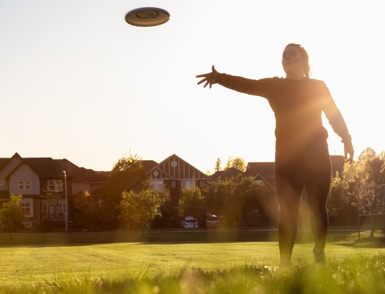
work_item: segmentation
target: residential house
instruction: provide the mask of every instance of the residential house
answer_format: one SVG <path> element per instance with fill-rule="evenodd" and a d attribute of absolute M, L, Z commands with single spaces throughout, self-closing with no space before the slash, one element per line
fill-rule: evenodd
<path fill-rule="evenodd" d="M 147 171 L 150 181 L 150 183 L 154 190 L 159 191 L 167 190 L 170 194 L 171 201 L 176 205 L 184 189 L 190 187 L 196 187 L 203 188 L 207 185 L 208 176 L 181 158 L 174 154 L 173 154 L 158 164 L 155 165 Z"/>
<path fill-rule="evenodd" d="M 245 176 L 250 176 L 254 177 L 255 181 L 258 182 L 263 183 L 268 187 L 273 190 L 275 190 L 275 163 L 273 162 L 250 162 L 247 166 L 246 173 L 245 171 Z"/>
<path fill-rule="evenodd" d="M 233 167 L 228 168 L 228 169 L 215 172 L 214 174 L 209 177 L 209 178 L 211 182 L 215 182 L 219 180 L 223 180 L 230 179 L 232 178 L 243 174 L 243 172 L 238 169 L 237 169 Z"/>
<path fill-rule="evenodd" d="M 47 223 L 62 225 L 65 220 L 66 213 L 71 217 L 71 213 L 68 209 L 67 200 L 80 192 L 88 192 L 91 198 L 98 202 L 102 185 L 108 180 L 109 172 L 103 171 L 96 171 L 77 166 L 66 159 L 53 159 L 48 157 L 36 158 L 23 158 L 17 152 L 10 158 L 0 158 L 0 203 L 8 201 L 11 194 L 19 194 L 23 196 L 20 203 L 24 211 L 26 218 L 23 223 L 26 228 L 38 228 Z M 243 173 L 233 168 L 218 172 L 211 176 L 205 174 L 178 156 L 174 154 L 159 163 L 152 160 L 143 160 L 142 164 L 147 173 L 150 183 L 154 190 L 159 191 L 167 190 L 175 208 L 185 188 L 192 187 L 204 188 L 209 181 L 228 178 L 242 174 L 254 177 L 256 181 L 262 181 L 273 190 L 275 185 L 274 168 L 274 162 L 248 162 L 246 173 Z M 331 156 L 333 175 L 342 174 L 344 161 L 343 156 Z"/>
<path fill-rule="evenodd" d="M 0 202 L 5 202 L 9 200 L 9 195 L 14 194 L 18 194 L 23 196 L 20 202 L 26 217 L 22 224 L 27 228 L 39 228 L 44 222 L 59 223 L 64 223 L 64 217 L 68 211 L 68 207 L 66 199 L 78 193 L 87 191 L 93 197 L 98 197 L 100 188 L 107 178 L 107 172 L 98 172 L 84 168 L 80 168 L 66 159 L 38 158 L 22 158 L 17 152 L 10 158 L 0 158 Z"/>

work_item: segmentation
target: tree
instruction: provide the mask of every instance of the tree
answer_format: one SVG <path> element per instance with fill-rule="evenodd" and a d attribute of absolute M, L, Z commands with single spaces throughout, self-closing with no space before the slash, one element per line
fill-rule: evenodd
<path fill-rule="evenodd" d="M 20 205 L 20 200 L 22 199 L 22 195 L 10 195 L 10 200 L 4 203 L 3 204 L 3 208 L 0 209 L 0 218 L 1 222 L 6 224 L 8 229 L 10 233 L 10 239 L 12 239 L 13 235 L 12 235 L 15 228 L 18 223 L 24 219 L 24 212 L 21 206 Z"/>
<path fill-rule="evenodd" d="M 247 168 L 247 166 L 245 160 L 240 157 L 230 158 L 232 157 L 230 157 L 227 162 L 225 168 L 225 170 L 232 168 L 235 168 L 239 170 L 240 171 L 245 172 Z"/>
<path fill-rule="evenodd" d="M 131 228 L 140 227 L 144 231 L 148 223 L 158 215 L 160 214 L 160 206 L 166 199 L 163 198 L 161 193 L 158 193 L 151 189 L 144 189 L 146 190 L 136 191 L 133 190 L 129 191 L 124 191 L 121 195 L 121 200 L 119 206 L 119 217 L 123 224 Z"/>
<path fill-rule="evenodd" d="M 117 222 L 118 210 L 121 200 L 121 196 L 124 191 L 131 191 L 136 192 L 148 189 L 149 187 L 149 181 L 140 159 L 138 155 L 134 155 L 130 154 L 128 157 L 124 157 L 118 160 L 118 161 L 114 166 L 106 183 L 102 188 L 102 192 L 103 208 L 114 227 L 116 227 Z"/>
<path fill-rule="evenodd" d="M 345 224 L 349 224 L 352 219 L 352 213 L 356 202 L 355 195 L 349 192 L 349 184 L 344 178 L 338 175 L 332 178 L 328 198 L 328 204 L 327 204 L 329 216 L 332 222 L 336 220 L 340 223 Z"/>
<path fill-rule="evenodd" d="M 93 199 L 88 191 L 84 191 L 72 196 L 72 199 L 71 199 L 73 207 L 73 214 L 74 224 L 85 227 L 90 230 L 93 230 L 94 226 L 98 223 L 101 217 L 102 212 L 99 205 L 98 201 L 95 199 Z"/>
<path fill-rule="evenodd" d="M 221 159 L 219 158 L 218 157 L 215 163 L 214 172 L 218 172 L 221 171 L 222 167 L 221 166 Z"/>
<path fill-rule="evenodd" d="M 385 167 L 383 154 L 377 156 L 375 151 L 371 148 L 366 148 L 359 156 L 357 161 L 350 165 L 345 169 L 344 174 L 346 181 L 348 182 L 350 191 L 355 195 L 356 203 L 359 213 L 366 214 L 381 213 L 385 213 L 385 204 L 378 192 L 378 188 L 380 185 L 385 183 Z"/>
<path fill-rule="evenodd" d="M 179 216 L 186 216 L 188 215 L 198 219 L 202 222 L 205 221 L 206 213 L 206 202 L 204 197 L 201 192 L 201 190 L 197 187 L 189 187 L 184 190 L 178 202 L 179 212 Z"/>
<path fill-rule="evenodd" d="M 257 183 L 253 177 L 248 177 L 241 175 L 237 176 L 229 179 L 221 179 L 215 182 L 211 182 L 204 191 L 207 201 L 207 206 L 209 211 L 222 216 L 222 224 L 229 226 L 239 226 L 243 223 L 254 226 L 258 223 L 276 222 L 277 204 L 276 193 L 262 183 Z"/>

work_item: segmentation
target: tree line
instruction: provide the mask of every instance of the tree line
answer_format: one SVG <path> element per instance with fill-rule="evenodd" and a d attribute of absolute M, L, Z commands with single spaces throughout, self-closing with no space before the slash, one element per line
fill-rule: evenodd
<path fill-rule="evenodd" d="M 131 155 L 118 160 L 112 171 L 109 179 L 102 191 L 102 210 L 97 214 L 99 219 L 112 228 L 123 226 L 129 228 L 142 228 L 151 221 L 153 228 L 171 228 L 176 227 L 180 224 L 179 217 L 188 215 L 196 217 L 200 223 L 200 227 L 204 225 L 207 212 L 221 216 L 221 225 L 228 227 L 258 227 L 275 226 L 278 219 L 278 203 L 275 190 L 262 182 L 258 182 L 252 177 L 240 174 L 231 178 L 226 178 L 208 182 L 205 188 L 189 187 L 182 191 L 178 203 L 173 203 L 170 199 L 167 191 L 155 191 L 151 188 L 145 171 L 141 165 L 141 158 L 137 155 Z M 342 174 L 338 174 L 332 178 L 328 204 L 329 217 L 332 224 L 349 225 L 356 224 L 359 216 L 385 214 L 385 152 L 378 154 L 371 148 L 366 148 L 353 163 L 345 163 Z M 234 167 L 245 172 L 246 164 L 242 158 L 229 158 L 223 170 Z M 216 171 L 221 171 L 220 158 L 215 164 Z M 306 197 L 304 197 L 303 206 L 306 207 Z"/>
<path fill-rule="evenodd" d="M 148 229 L 150 224 L 154 228 L 174 228 L 180 225 L 180 217 L 188 215 L 196 217 L 203 228 L 207 213 L 215 214 L 220 216 L 222 226 L 229 227 L 267 227 L 276 225 L 278 218 L 278 203 L 275 190 L 264 183 L 255 181 L 253 177 L 240 174 L 236 176 L 208 182 L 205 188 L 200 188 L 193 186 L 186 188 L 181 194 L 177 203 L 171 201 L 168 191 L 153 191 L 139 156 L 131 154 L 127 157 L 120 158 L 114 166 L 107 181 L 101 190 L 101 199 L 93 199 L 87 191 L 72 196 L 69 205 L 70 216 L 74 227 L 85 228 L 90 230 L 126 228 L 133 229 Z M 342 174 L 338 174 L 332 178 L 328 204 L 329 217 L 332 224 L 349 225 L 356 224 L 360 219 L 364 222 L 366 217 L 374 216 L 384 224 L 382 216 L 385 212 L 385 152 L 378 154 L 371 148 L 366 148 L 353 163 L 345 163 Z M 10 201 L 5 203 L 0 210 L 0 219 L 3 224 L 8 223 L 13 228 L 15 222 L 19 222 L 22 218 L 18 205 L 22 195 L 11 195 Z M 240 158 L 230 158 L 223 169 L 234 168 L 244 171 L 246 166 L 244 160 Z M 216 171 L 221 171 L 219 158 L 215 164 Z M 306 208 L 306 196 L 302 205 Z"/>

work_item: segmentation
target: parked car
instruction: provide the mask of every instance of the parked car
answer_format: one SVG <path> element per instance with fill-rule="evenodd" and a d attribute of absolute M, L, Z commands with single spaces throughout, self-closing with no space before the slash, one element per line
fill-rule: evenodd
<path fill-rule="evenodd" d="M 219 217 L 217 215 L 209 213 L 207 213 L 206 218 L 206 224 L 207 228 L 214 228 L 218 227 L 219 223 Z"/>
<path fill-rule="evenodd" d="M 182 219 L 181 224 L 183 228 L 190 229 L 198 228 L 198 223 L 197 219 L 191 216 L 187 216 Z"/>

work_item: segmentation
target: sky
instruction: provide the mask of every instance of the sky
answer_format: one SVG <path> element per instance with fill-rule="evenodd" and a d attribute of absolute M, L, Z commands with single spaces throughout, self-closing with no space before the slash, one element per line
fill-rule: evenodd
<path fill-rule="evenodd" d="M 382 133 L 383 107 L 383 69 L 385 65 L 383 34 L 385 23 L 382 13 L 382 0 L 328 0 L 271 0 L 267 1 L 245 0 L 81 0 L 60 1 L 56 0 L 0 0 L 0 74 L 1 132 L 0 157 L 10 157 L 17 152 L 23 157 L 39 157 L 66 158 L 78 166 L 99 170 L 111 170 L 118 159 L 133 154 L 145 160 L 160 162 L 174 153 L 203 172 L 212 171 L 218 158 L 225 164 L 229 158 L 240 157 L 247 162 L 274 161 L 275 125 L 273 113 L 265 99 L 235 92 L 215 85 L 210 89 L 197 86 L 195 75 L 210 72 L 212 64 L 220 72 L 256 79 L 284 75 L 281 64 L 281 55 L 286 44 L 293 42 L 302 44 L 309 52 L 312 77 L 325 81 L 345 119 L 351 133 L 357 157 L 365 148 L 370 147 L 379 153 L 385 150 L 385 137 Z M 136 27 L 125 23 L 124 16 L 129 10 L 144 6 L 160 7 L 170 12 L 170 20 L 163 25 L 152 27 Z M 329 133 L 330 154 L 343 155 L 343 146 L 340 139 L 324 121 Z"/>

